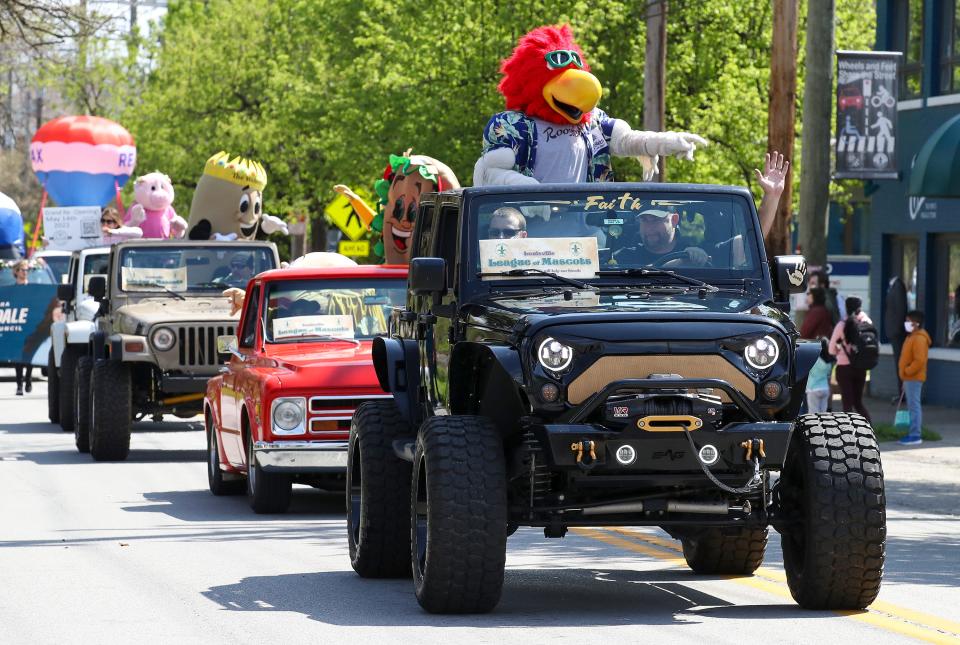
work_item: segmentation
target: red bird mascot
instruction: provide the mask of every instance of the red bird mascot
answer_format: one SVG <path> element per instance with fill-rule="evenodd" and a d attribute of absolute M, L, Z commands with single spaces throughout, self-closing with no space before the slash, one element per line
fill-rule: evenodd
<path fill-rule="evenodd" d="M 494 115 L 485 128 L 482 155 L 475 165 L 473 185 L 557 183 L 613 181 L 614 177 L 610 162 L 610 156 L 640 157 L 644 167 L 644 178 L 650 180 L 654 174 L 658 155 L 670 155 L 691 160 L 697 145 L 706 145 L 706 141 L 697 135 L 683 132 L 657 132 L 633 131 L 625 121 L 610 117 L 596 106 L 602 95 L 601 83 L 590 72 L 582 51 L 574 41 L 570 26 L 541 26 L 522 37 L 512 55 L 502 62 L 499 89 L 506 99 L 507 111 Z"/>

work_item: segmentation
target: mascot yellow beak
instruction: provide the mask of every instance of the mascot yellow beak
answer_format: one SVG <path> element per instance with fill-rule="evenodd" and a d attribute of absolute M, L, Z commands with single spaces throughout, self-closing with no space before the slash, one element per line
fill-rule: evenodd
<path fill-rule="evenodd" d="M 580 123 L 583 115 L 594 109 L 602 96 L 602 89 L 599 80 L 588 72 L 578 69 L 571 68 L 566 70 L 546 84 L 543 89 L 543 96 L 548 105 L 572 124 Z"/>

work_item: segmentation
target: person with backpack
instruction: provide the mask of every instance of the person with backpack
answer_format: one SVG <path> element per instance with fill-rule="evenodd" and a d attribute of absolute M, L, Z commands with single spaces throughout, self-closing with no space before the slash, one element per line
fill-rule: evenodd
<path fill-rule="evenodd" d="M 921 394 L 927 371 L 928 351 L 933 342 L 928 333 L 922 328 L 924 317 L 922 311 L 914 310 L 907 313 L 903 327 L 907 334 L 903 344 L 898 366 L 899 375 L 902 382 L 910 417 L 909 433 L 898 441 L 902 445 L 922 445 L 921 430 L 922 425 Z"/>
<path fill-rule="evenodd" d="M 855 297 L 848 297 L 845 302 L 847 315 L 834 329 L 829 345 L 829 353 L 837 357 L 836 377 L 841 393 L 844 412 L 857 411 L 870 422 L 870 415 L 863 403 L 863 395 L 867 372 L 878 364 L 879 356 L 879 340 L 878 333 L 871 320 L 861 309 L 862 303 L 860 299 Z"/>

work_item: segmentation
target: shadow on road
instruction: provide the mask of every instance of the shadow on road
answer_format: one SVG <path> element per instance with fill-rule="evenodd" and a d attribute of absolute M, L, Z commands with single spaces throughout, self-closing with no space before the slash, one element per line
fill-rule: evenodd
<path fill-rule="evenodd" d="M 190 462 L 206 462 L 206 450 L 180 449 L 131 449 L 128 458 L 122 462 L 109 462 L 113 463 L 167 463 Z M 14 452 L 10 455 L 18 461 L 31 461 L 39 465 L 54 465 L 97 464 L 88 454 L 81 454 L 75 450 L 46 450 L 42 451 L 28 451 Z"/>
<path fill-rule="evenodd" d="M 144 421 L 132 424 L 132 433 L 136 434 L 145 432 L 156 433 L 203 432 L 203 422 L 193 421 L 161 422 Z M 0 423 L 0 434 L 27 434 L 62 433 L 66 435 L 59 424 L 35 422 L 27 423 Z"/>
<path fill-rule="evenodd" d="M 122 507 L 126 511 L 136 513 L 162 513 L 179 520 L 193 522 L 209 522 L 239 520 L 245 521 L 274 522 L 308 519 L 312 516 L 318 519 L 343 519 L 345 503 L 343 493 L 329 493 L 295 485 L 290 508 L 286 514 L 268 515 L 258 515 L 253 513 L 244 495 L 215 497 L 207 490 L 148 492 L 143 496 L 151 504 Z"/>
<path fill-rule="evenodd" d="M 562 626 L 579 627 L 640 624 L 653 625 L 700 624 L 696 616 L 707 611 L 714 617 L 738 620 L 747 618 L 780 619 L 818 618 L 831 613 L 804 611 L 792 604 L 774 605 L 733 606 L 728 602 L 683 583 L 710 579 L 684 571 L 654 571 L 579 569 L 507 569 L 502 598 L 494 613 L 483 615 L 444 616 L 427 614 L 417 605 L 411 580 L 364 580 L 352 572 L 327 572 L 246 578 L 237 584 L 215 587 L 201 594 L 230 611 L 293 611 L 323 623 L 347 626 L 426 626 L 513 627 Z"/>
<path fill-rule="evenodd" d="M 952 482 L 910 481 L 886 479 L 884 483 L 888 506 L 894 508 L 898 508 L 907 512 L 919 510 L 930 513 L 952 514 L 960 512 L 960 481 Z"/>

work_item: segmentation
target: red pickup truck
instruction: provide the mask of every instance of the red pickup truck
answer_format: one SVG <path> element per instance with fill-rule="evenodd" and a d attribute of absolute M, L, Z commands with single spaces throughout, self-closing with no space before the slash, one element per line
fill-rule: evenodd
<path fill-rule="evenodd" d="M 240 493 L 245 488 L 253 510 L 258 513 L 283 513 L 289 508 L 292 482 L 324 488 L 343 488 L 350 423 L 353 412 L 363 401 L 392 397 L 380 389 L 371 358 L 372 338 L 386 333 L 391 309 L 405 304 L 407 270 L 405 266 L 358 266 L 341 268 L 282 269 L 264 272 L 249 282 L 236 336 L 218 338 L 218 349 L 230 357 L 217 376 L 209 380 L 204 401 L 209 487 L 214 495 Z"/>

